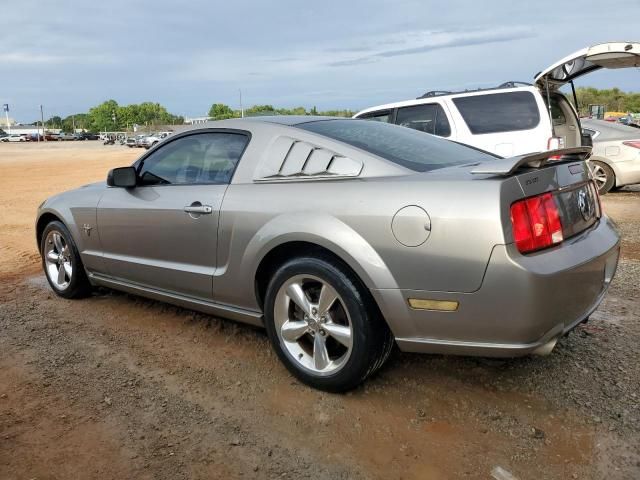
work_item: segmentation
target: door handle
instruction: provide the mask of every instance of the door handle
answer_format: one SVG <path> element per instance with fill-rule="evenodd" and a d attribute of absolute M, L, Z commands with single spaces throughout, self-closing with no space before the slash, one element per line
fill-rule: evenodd
<path fill-rule="evenodd" d="M 211 214 L 213 210 L 212 206 L 207 205 L 195 204 L 196 202 L 195 201 L 193 205 L 187 206 L 184 207 L 184 212 L 191 214 Z"/>

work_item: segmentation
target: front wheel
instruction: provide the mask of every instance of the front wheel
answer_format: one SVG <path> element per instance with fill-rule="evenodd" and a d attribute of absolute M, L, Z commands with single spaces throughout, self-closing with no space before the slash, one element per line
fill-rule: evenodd
<path fill-rule="evenodd" d="M 603 162 L 595 160 L 590 160 L 592 175 L 598 189 L 600 195 L 604 195 L 613 189 L 615 185 L 615 175 L 610 166 Z"/>
<path fill-rule="evenodd" d="M 383 365 L 390 352 L 393 342 L 391 333 L 375 307 L 366 289 L 345 267 L 325 258 L 306 257 L 290 260 L 276 271 L 267 289 L 265 301 L 265 321 L 270 340 L 278 356 L 292 374 L 307 385 L 330 392 L 341 392 L 354 388 Z"/>
<path fill-rule="evenodd" d="M 48 282 L 56 294 L 65 298 L 81 298 L 87 296 L 91 291 L 91 287 L 83 266 L 78 250 L 69 231 L 64 224 L 58 221 L 53 221 L 46 226 L 42 236 L 41 247 L 42 263 Z"/>

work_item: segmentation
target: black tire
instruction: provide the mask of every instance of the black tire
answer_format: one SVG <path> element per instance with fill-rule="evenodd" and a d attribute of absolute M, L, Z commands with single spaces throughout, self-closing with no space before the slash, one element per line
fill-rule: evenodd
<path fill-rule="evenodd" d="M 92 288 L 87 276 L 76 245 L 71 234 L 65 225 L 59 221 L 51 221 L 45 228 L 42 235 L 40 249 L 43 270 L 48 282 L 55 293 L 61 297 L 69 299 L 73 299 L 84 298 L 91 294 Z M 69 249 L 69 260 L 71 264 L 73 273 L 68 285 L 64 288 L 60 288 L 52 280 L 47 272 L 47 267 L 45 259 L 46 249 L 46 242 L 51 232 L 57 232 L 62 236 Z"/>
<path fill-rule="evenodd" d="M 265 323 L 269 338 L 276 353 L 289 371 L 302 382 L 314 388 L 334 393 L 347 391 L 356 387 L 381 367 L 387 359 L 394 345 L 393 336 L 365 286 L 344 266 L 329 257 L 316 256 L 294 258 L 279 267 L 273 274 L 265 295 Z M 274 320 L 274 310 L 276 297 L 283 284 L 293 277 L 300 275 L 311 275 L 320 279 L 334 288 L 341 298 L 350 318 L 352 329 L 352 350 L 345 364 L 335 373 L 323 376 L 310 371 L 292 357 L 280 340 Z"/>
<path fill-rule="evenodd" d="M 614 188 L 615 184 L 615 174 L 609 165 L 601 161 L 595 160 L 591 160 L 590 162 L 592 165 L 592 171 L 595 177 L 596 173 L 603 173 L 606 179 L 604 182 L 600 182 L 596 181 L 596 185 L 598 186 L 598 190 L 600 195 L 605 195 Z"/>

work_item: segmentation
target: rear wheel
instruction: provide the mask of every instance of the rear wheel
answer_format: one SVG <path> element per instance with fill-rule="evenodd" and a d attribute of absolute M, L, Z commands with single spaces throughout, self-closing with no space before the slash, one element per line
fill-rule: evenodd
<path fill-rule="evenodd" d="M 265 321 L 270 340 L 280 359 L 294 376 L 312 387 L 331 392 L 340 392 L 354 388 L 383 365 L 393 346 L 392 336 L 386 324 L 371 301 L 365 288 L 343 267 L 325 258 L 303 257 L 289 261 L 276 271 L 267 289 L 265 301 Z"/>
<path fill-rule="evenodd" d="M 68 229 L 60 221 L 53 221 L 46 226 L 42 236 L 41 247 L 42 263 L 48 282 L 56 294 L 65 298 L 81 298 L 87 296 L 91 291 L 91 286 L 86 275 L 78 250 Z"/>
<path fill-rule="evenodd" d="M 606 163 L 595 160 L 590 161 L 592 174 L 600 195 L 604 195 L 613 189 L 615 185 L 615 175 L 612 169 Z"/>

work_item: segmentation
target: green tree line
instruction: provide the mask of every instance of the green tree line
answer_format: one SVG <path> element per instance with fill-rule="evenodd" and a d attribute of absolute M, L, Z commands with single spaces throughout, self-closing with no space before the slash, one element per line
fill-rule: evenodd
<path fill-rule="evenodd" d="M 104 131 L 118 131 L 131 130 L 134 124 L 151 127 L 159 125 L 184 124 L 184 118 L 169 113 L 166 108 L 158 103 L 146 102 L 121 106 L 114 100 L 108 100 L 90 109 L 87 113 L 78 113 L 62 118 L 58 116 L 53 116 L 44 122 L 47 128 L 60 128 L 66 132 L 72 132 L 74 128 L 95 132 Z"/>
<path fill-rule="evenodd" d="M 599 89 L 591 87 L 580 87 L 576 89 L 576 94 L 581 114 L 588 114 L 588 105 L 593 104 L 600 104 L 605 105 L 605 111 L 640 113 L 640 93 L 630 92 L 624 92 L 618 88 L 604 89 Z"/>
<path fill-rule="evenodd" d="M 66 132 L 73 132 L 74 128 L 95 132 L 104 131 L 119 131 L 132 130 L 134 124 L 152 128 L 158 125 L 178 125 L 184 123 L 184 117 L 170 114 L 166 108 L 158 103 L 150 102 L 144 102 L 139 104 L 119 105 L 116 101 L 111 99 L 91 108 L 85 113 L 77 113 L 63 118 L 59 116 L 52 116 L 45 123 L 46 128 L 59 128 Z M 318 111 L 315 106 L 309 109 L 301 106 L 293 108 L 277 108 L 272 105 L 254 105 L 244 110 L 244 116 L 279 115 L 318 115 L 351 117 L 355 112 L 348 109 L 336 110 Z M 208 116 L 216 120 L 241 117 L 241 111 L 221 103 L 214 103 L 209 110 Z"/>
<path fill-rule="evenodd" d="M 244 115 L 248 117 L 252 116 L 275 115 L 318 115 L 331 116 L 350 117 L 357 113 L 348 109 L 336 110 L 318 111 L 315 106 L 308 110 L 302 106 L 291 108 L 277 108 L 272 105 L 255 105 L 248 108 L 244 109 Z M 219 103 L 214 103 L 209 110 L 208 116 L 216 120 L 241 117 L 241 111 L 238 109 L 233 109 L 227 105 Z"/>

